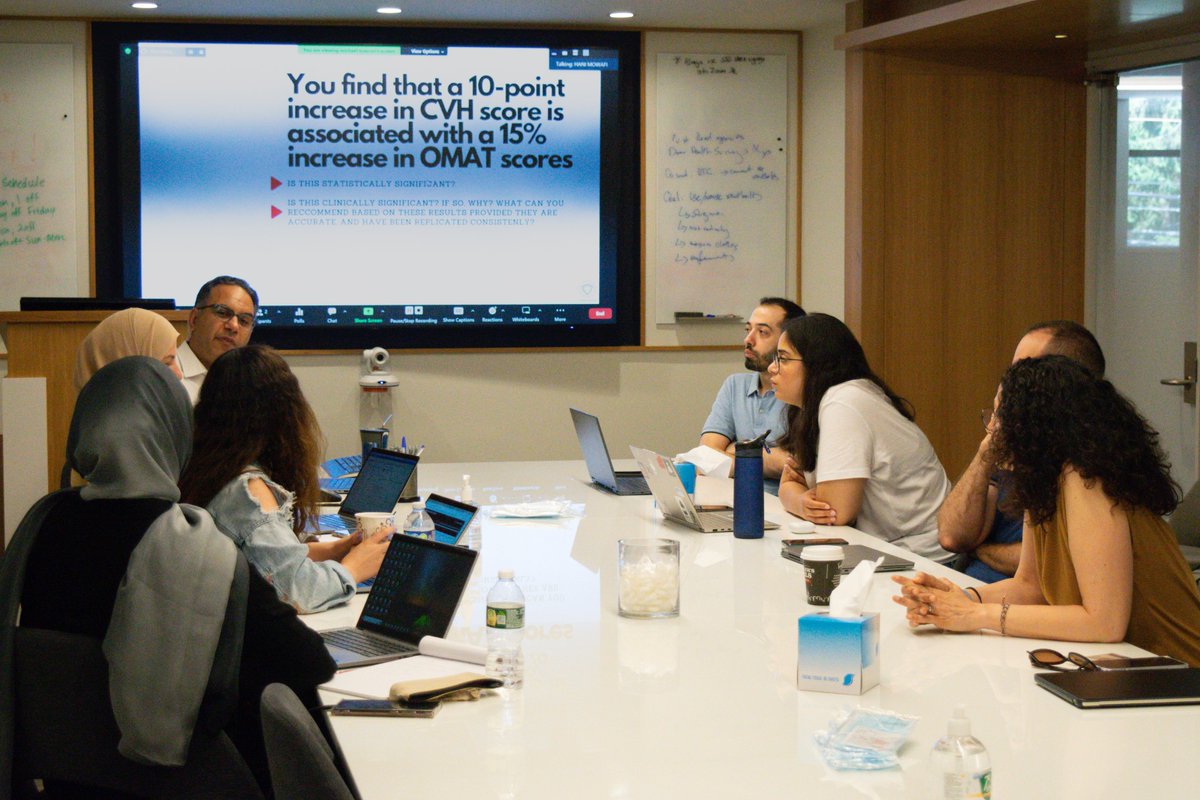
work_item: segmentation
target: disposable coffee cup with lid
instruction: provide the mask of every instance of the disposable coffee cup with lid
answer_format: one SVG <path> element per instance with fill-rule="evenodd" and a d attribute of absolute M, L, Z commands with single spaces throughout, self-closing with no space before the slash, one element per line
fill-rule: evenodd
<path fill-rule="evenodd" d="M 803 548 L 801 555 L 805 576 L 807 602 L 811 605 L 829 606 L 831 592 L 839 585 L 841 574 L 840 570 L 844 556 L 843 547 L 835 545 L 811 545 Z"/>

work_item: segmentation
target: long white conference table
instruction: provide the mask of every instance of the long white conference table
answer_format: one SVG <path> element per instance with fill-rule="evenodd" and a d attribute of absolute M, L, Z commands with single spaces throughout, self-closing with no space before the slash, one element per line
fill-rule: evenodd
<path fill-rule="evenodd" d="M 1142 653 L 1131 645 L 1056 643 L 985 634 L 950 634 L 908 627 L 888 575 L 876 575 L 865 610 L 881 612 L 881 684 L 859 697 L 796 690 L 797 618 L 808 612 L 801 565 L 780 558 L 781 538 L 793 538 L 777 498 L 766 496 L 767 517 L 783 524 L 760 540 L 737 540 L 730 534 L 701 534 L 663 520 L 650 497 L 615 497 L 590 486 L 582 461 L 420 465 L 420 493 L 458 494 L 463 473 L 469 473 L 480 506 L 548 499 L 570 499 L 574 515 L 552 520 L 502 520 L 483 515 L 479 559 L 447 639 L 484 645 L 485 597 L 500 568 L 513 568 L 526 597 L 525 687 L 466 703 L 448 703 L 434 719 L 333 718 L 334 728 L 365 800 L 396 798 L 899 798 L 928 798 L 928 754 L 958 703 L 966 703 L 973 731 L 990 751 L 995 798 L 1124 797 L 1195 798 L 1197 779 L 1190 757 L 1200 742 L 1200 707 L 1079 710 L 1035 685 L 1025 651 L 1040 646 L 1094 653 Z M 838 772 L 825 765 L 812 739 L 839 711 L 862 704 L 921 718 L 900 754 L 901 768 L 874 772 Z M 617 615 L 617 539 L 666 536 L 681 542 L 681 611 L 678 619 L 627 620 Z M 347 606 L 304 618 L 316 629 L 355 624 L 364 595 Z M 701 477 L 696 491 L 700 502 L 730 502 L 732 481 Z M 906 554 L 850 527 L 820 528 L 818 532 Z M 924 570 L 962 580 L 964 576 L 917 558 Z"/>

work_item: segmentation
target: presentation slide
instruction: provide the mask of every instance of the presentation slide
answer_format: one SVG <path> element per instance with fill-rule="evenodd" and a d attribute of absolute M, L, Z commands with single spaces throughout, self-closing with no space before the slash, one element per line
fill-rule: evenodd
<path fill-rule="evenodd" d="M 124 46 L 123 58 L 136 59 L 141 293 L 190 306 L 199 285 L 217 273 L 245 277 L 261 294 L 260 326 L 604 325 L 614 323 L 617 271 L 614 211 L 603 209 L 603 133 L 618 66 L 618 51 L 589 48 L 240 43 L 144 41 Z"/>

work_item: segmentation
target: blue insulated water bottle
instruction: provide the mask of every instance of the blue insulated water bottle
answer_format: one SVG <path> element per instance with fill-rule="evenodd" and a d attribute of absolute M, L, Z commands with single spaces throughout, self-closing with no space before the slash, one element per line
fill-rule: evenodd
<path fill-rule="evenodd" d="M 752 539 L 762 538 L 764 533 L 764 493 L 762 452 L 765 441 L 771 431 L 767 431 L 755 439 L 740 441 L 735 444 L 734 488 L 734 534 L 735 538 Z"/>

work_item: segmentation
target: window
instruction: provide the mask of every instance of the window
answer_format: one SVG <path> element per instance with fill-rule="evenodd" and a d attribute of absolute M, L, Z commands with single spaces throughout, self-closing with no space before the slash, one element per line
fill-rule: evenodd
<path fill-rule="evenodd" d="M 1123 225 L 1125 246 L 1132 248 L 1178 248 L 1180 244 L 1182 81 L 1180 64 L 1122 74 L 1118 86 L 1118 144 L 1123 156 L 1118 163 L 1119 193 L 1118 225 Z"/>

